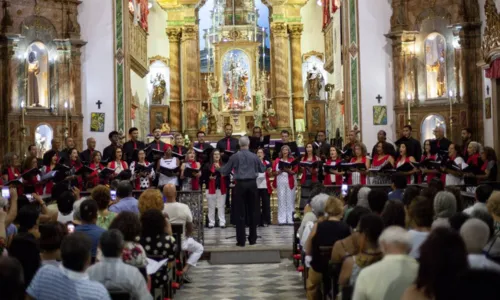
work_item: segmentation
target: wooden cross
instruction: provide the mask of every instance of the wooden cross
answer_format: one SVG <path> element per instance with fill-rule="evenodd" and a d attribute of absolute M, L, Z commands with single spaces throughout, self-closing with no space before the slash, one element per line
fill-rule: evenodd
<path fill-rule="evenodd" d="M 99 99 L 96 103 L 96 104 L 98 107 L 98 109 L 101 109 L 101 105 L 103 104 Z"/>
<path fill-rule="evenodd" d="M 376 97 L 376 100 L 377 98 L 379 105 L 382 98 L 382 96 L 380 96 L 380 94 Z"/>

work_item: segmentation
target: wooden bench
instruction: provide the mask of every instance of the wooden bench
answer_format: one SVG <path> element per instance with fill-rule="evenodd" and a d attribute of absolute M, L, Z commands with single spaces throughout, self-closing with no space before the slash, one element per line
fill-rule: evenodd
<path fill-rule="evenodd" d="M 171 224 L 173 237 L 175 238 L 176 245 L 175 256 L 175 267 L 173 273 L 173 280 L 179 284 L 179 285 L 183 285 L 182 272 L 186 262 L 186 256 L 182 250 L 182 244 L 183 224 Z"/>

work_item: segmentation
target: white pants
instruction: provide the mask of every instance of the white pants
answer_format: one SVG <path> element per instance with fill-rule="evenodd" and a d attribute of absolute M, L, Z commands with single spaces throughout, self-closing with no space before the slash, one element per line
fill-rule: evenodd
<path fill-rule="evenodd" d="M 220 189 L 217 189 L 215 194 L 208 194 L 208 190 L 207 190 L 208 212 L 209 226 L 212 227 L 215 225 L 215 208 L 219 209 L 218 210 L 219 226 L 225 226 L 226 222 L 225 217 L 225 206 L 226 194 L 222 195 Z"/>
<path fill-rule="evenodd" d="M 277 176 L 277 188 L 278 210 L 278 224 L 293 224 L 293 216 L 295 209 L 296 187 L 292 189 L 289 188 L 288 174 L 284 173 Z"/>
<path fill-rule="evenodd" d="M 196 266 L 197 263 L 203 253 L 204 249 L 203 245 L 202 245 L 196 241 L 191 237 L 190 237 L 182 241 L 182 250 L 190 252 L 190 254 L 186 263 L 192 266 Z"/>

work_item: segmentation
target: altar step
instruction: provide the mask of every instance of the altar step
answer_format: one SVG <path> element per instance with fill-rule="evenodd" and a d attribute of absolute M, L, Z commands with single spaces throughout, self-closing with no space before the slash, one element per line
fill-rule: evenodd
<path fill-rule="evenodd" d="M 248 245 L 241 247 L 236 246 L 232 247 L 222 247 L 224 248 L 211 247 L 205 248 L 205 254 L 207 259 L 211 264 L 215 265 L 238 264 L 255 264 L 278 263 L 280 262 L 282 258 L 290 258 L 292 253 L 290 247 L 276 247 L 260 245 L 251 245 L 253 246 Z"/>

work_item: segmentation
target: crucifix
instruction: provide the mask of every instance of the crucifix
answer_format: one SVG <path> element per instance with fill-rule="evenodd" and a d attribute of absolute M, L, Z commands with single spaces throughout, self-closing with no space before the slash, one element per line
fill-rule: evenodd
<path fill-rule="evenodd" d="M 99 99 L 96 103 L 96 104 L 98 107 L 98 109 L 101 109 L 101 105 L 103 104 Z"/>
<path fill-rule="evenodd" d="M 490 87 L 488 86 L 486 87 L 487 95 L 489 96 Z"/>
<path fill-rule="evenodd" d="M 380 104 L 380 102 L 383 97 L 381 95 L 380 97 L 380 93 L 376 98 L 379 104 Z"/>

